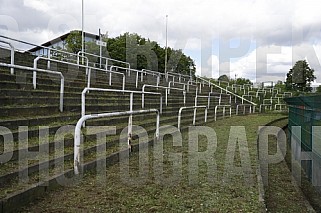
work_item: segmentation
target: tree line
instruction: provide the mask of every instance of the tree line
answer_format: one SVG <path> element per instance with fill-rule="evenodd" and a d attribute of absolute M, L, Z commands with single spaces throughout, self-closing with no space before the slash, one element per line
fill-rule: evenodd
<path fill-rule="evenodd" d="M 128 33 L 128 32 L 113 38 L 109 38 L 106 36 L 102 36 L 102 41 L 107 43 L 107 47 L 102 47 L 102 56 L 130 63 L 132 68 L 140 70 L 145 69 L 161 72 L 165 72 L 165 54 L 166 50 L 165 47 L 161 47 L 156 41 L 152 41 L 141 36 L 135 33 Z M 184 54 L 181 49 L 177 50 L 169 47 L 167 49 L 167 71 L 185 74 L 188 75 L 190 74 L 195 75 L 196 69 L 195 63 L 191 57 Z M 72 31 L 66 39 L 66 50 L 70 52 L 77 53 L 81 50 L 81 31 Z M 86 52 L 97 55 L 100 55 L 100 50 L 95 40 L 90 42 L 85 42 L 85 48 Z M 97 64 L 99 59 L 96 59 Z"/>

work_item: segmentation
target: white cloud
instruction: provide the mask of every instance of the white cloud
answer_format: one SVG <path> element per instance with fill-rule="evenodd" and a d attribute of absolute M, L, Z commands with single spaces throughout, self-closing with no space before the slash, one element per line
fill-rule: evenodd
<path fill-rule="evenodd" d="M 136 0 L 112 0 L 106 1 L 90 0 L 84 0 L 85 30 L 96 34 L 99 27 L 105 34 L 107 30 L 111 38 L 125 32 L 134 32 L 158 42 L 163 46 L 165 45 L 165 15 L 168 14 L 168 42 L 169 46 L 182 49 L 196 59 L 198 73 L 219 77 L 219 70 L 229 67 L 231 76 L 242 76 L 255 80 L 275 79 L 281 77 L 292 65 L 294 59 L 307 57 L 311 66 L 315 67 L 317 75 L 321 80 L 319 59 L 321 55 L 321 42 L 319 41 L 321 29 L 321 14 L 319 10 L 319 2 L 311 0 L 304 1 L 294 0 L 277 1 L 245 0 L 240 1 L 230 0 L 191 0 L 187 1 L 181 0 L 172 1 L 168 0 L 158 1 Z M 8 17 L 0 20 L 0 33 L 34 43 L 40 44 L 70 30 L 81 28 L 81 0 L 66 0 L 21 0 L 22 4 L 16 1 L 4 0 L 0 10 L 1 17 Z M 218 62 L 218 46 L 206 44 L 218 39 L 227 40 L 232 38 L 249 40 L 256 42 L 256 47 L 238 59 L 234 59 L 228 64 Z M 256 55 L 266 50 L 269 54 L 264 58 Z M 7 23 L 18 23 L 13 26 Z"/>

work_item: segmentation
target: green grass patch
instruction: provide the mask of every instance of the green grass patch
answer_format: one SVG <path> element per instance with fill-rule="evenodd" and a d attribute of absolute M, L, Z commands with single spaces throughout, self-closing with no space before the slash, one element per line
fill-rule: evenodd
<path fill-rule="evenodd" d="M 259 188 L 256 174 L 258 165 L 257 156 L 257 135 L 259 127 L 283 116 L 278 114 L 238 116 L 208 123 L 205 133 L 211 133 L 210 143 L 203 134 L 198 137 L 197 150 L 200 154 L 198 158 L 207 157 L 207 162 L 200 160 L 198 164 L 194 164 L 192 148 L 193 142 L 189 142 L 190 138 L 197 135 L 198 131 L 189 132 L 183 131 L 181 143 L 174 144 L 171 136 L 164 136 L 162 153 L 158 146 L 150 147 L 139 153 L 133 153 L 128 163 L 129 173 L 124 170 L 124 163 L 119 163 L 106 169 L 101 177 L 95 173 L 86 174 L 82 181 L 76 186 L 52 193 L 25 210 L 29 212 L 43 211 L 48 212 L 72 212 L 81 210 L 87 212 L 258 212 L 262 210 L 262 204 L 259 200 Z M 213 143 L 213 137 L 217 137 L 217 145 L 209 149 Z M 160 168 L 164 169 L 161 173 Z"/>

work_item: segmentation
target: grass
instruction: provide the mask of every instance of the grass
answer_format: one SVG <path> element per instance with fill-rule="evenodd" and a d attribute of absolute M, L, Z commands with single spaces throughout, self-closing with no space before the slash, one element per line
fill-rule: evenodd
<path fill-rule="evenodd" d="M 172 137 L 165 136 L 163 144 L 163 152 L 155 152 L 156 146 L 145 149 L 146 158 L 139 158 L 139 153 L 133 153 L 129 162 L 129 176 L 119 170 L 125 163 L 117 164 L 108 168 L 101 177 L 94 173 L 85 175 L 81 183 L 73 187 L 52 193 L 28 208 L 23 210 L 27 212 L 72 212 L 81 210 L 87 212 L 258 212 L 262 210 L 262 205 L 259 200 L 259 189 L 256 177 L 257 161 L 257 137 L 258 127 L 283 116 L 279 114 L 238 116 L 207 124 L 215 131 L 217 138 L 217 148 L 209 156 L 208 164 L 215 162 L 217 169 L 213 170 L 205 163 L 200 160 L 198 172 L 190 166 L 191 153 L 189 151 L 189 132 L 183 132 L 181 146 L 173 146 Z M 205 152 L 209 144 L 205 136 L 199 136 L 198 151 Z M 241 139 L 245 132 L 246 140 L 236 142 L 228 139 L 233 137 Z M 237 133 L 234 129 L 230 132 L 231 126 L 241 126 Z M 139 166 L 139 160 L 145 159 L 147 164 Z M 198 173 L 198 181 L 190 181 Z M 155 171 L 163 166 L 163 173 Z M 243 146 L 239 149 L 238 144 L 247 145 L 247 149 Z M 140 168 L 143 175 L 138 179 Z M 227 164 L 228 160 L 232 160 L 232 164 Z M 243 157 L 248 153 L 248 159 Z M 208 180 L 208 174 L 213 175 Z M 194 131 L 192 135 L 198 133 Z M 201 156 L 205 156 L 204 152 Z"/>

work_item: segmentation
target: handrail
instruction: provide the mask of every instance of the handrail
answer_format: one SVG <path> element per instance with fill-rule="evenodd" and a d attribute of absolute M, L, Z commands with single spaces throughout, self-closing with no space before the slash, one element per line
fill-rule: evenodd
<path fill-rule="evenodd" d="M 207 106 L 190 106 L 188 107 L 182 107 L 179 109 L 178 118 L 178 129 L 180 132 L 181 120 L 181 115 L 183 110 L 186 109 L 194 109 L 193 121 L 193 125 L 195 125 L 196 119 L 196 112 L 197 108 L 205 108 L 205 124 L 207 121 L 207 110 L 208 110 Z"/>
<path fill-rule="evenodd" d="M 158 110 L 156 109 L 150 109 L 148 110 L 127 111 L 121 112 L 115 112 L 98 114 L 88 115 L 82 116 L 78 121 L 75 128 L 74 145 L 74 172 L 77 176 L 79 173 L 79 169 L 81 161 L 80 148 L 81 128 L 83 124 L 86 120 L 93 119 L 110 117 L 128 115 L 145 114 L 155 112 L 157 117 L 156 118 L 156 129 L 155 136 L 158 141 L 159 135 L 159 131 L 160 115 Z M 132 128 L 129 125 L 128 128 Z"/>
<path fill-rule="evenodd" d="M 178 84 L 183 85 L 182 91 L 183 89 L 185 92 L 186 86 L 186 84 L 184 83 L 176 82 L 176 83 L 172 81 L 169 81 L 168 85 L 169 89 L 168 92 L 170 95 L 170 90 L 171 88 L 175 88 L 176 87 L 171 87 L 171 85 L 175 86 L 173 85 Z"/>
<path fill-rule="evenodd" d="M 262 103 L 264 104 L 260 104 L 259 109 L 260 114 L 262 111 L 262 107 L 263 105 L 265 109 L 268 105 L 269 106 L 271 111 L 272 109 L 272 104 L 266 104 Z"/>
<path fill-rule="evenodd" d="M 82 65 L 78 65 L 73 63 L 63 61 L 50 58 L 48 58 L 41 56 L 37 56 L 34 60 L 34 67 L 32 68 L 37 69 L 37 64 L 40 59 L 50 61 L 66 64 L 74 66 L 80 66 L 86 68 L 86 72 L 87 72 L 86 74 L 88 74 L 88 60 L 87 58 L 87 64 L 86 66 Z M 36 79 L 37 73 L 35 72 L 33 72 L 33 84 L 36 85 Z"/>
<path fill-rule="evenodd" d="M 282 106 L 286 106 L 285 107 L 284 111 L 285 110 L 287 109 L 287 104 L 275 104 L 275 110 L 277 110 L 277 106 L 280 106 L 280 110 L 278 111 L 282 111 Z"/>
<path fill-rule="evenodd" d="M 135 84 L 137 89 L 138 85 L 139 73 L 141 73 L 141 82 L 143 82 L 143 74 L 148 75 L 152 75 L 154 77 L 156 75 L 157 77 L 156 80 L 156 85 L 158 86 L 160 82 L 160 75 L 153 74 L 155 73 L 148 73 L 142 70 L 131 69 L 130 71 L 132 71 L 136 72 L 136 80 Z"/>
<path fill-rule="evenodd" d="M 14 65 L 2 63 L 0 63 L 0 66 L 11 68 L 14 68 L 28 71 L 37 72 L 43 72 L 51 74 L 55 74 L 59 75 L 61 79 L 60 94 L 60 106 L 59 108 L 62 113 L 63 111 L 63 107 L 64 89 L 64 77 L 61 72 L 47 70 L 39 69 L 32 68 L 18 65 Z M 36 84 L 33 85 L 34 89 L 36 89 Z"/>
<path fill-rule="evenodd" d="M 79 62 L 79 58 L 80 54 L 85 54 L 97 57 L 98 58 L 105 59 L 106 61 L 106 69 L 108 69 L 108 61 L 113 61 L 119 63 L 125 64 L 126 66 L 126 67 L 122 67 L 126 69 L 128 64 L 128 69 L 130 70 L 131 66 L 130 68 L 130 63 L 128 62 L 126 62 L 110 58 L 97 55 L 85 52 L 80 51 L 77 53 L 78 57 L 78 64 Z"/>
<path fill-rule="evenodd" d="M 236 115 L 238 115 L 239 107 L 242 106 L 244 107 L 243 112 L 243 114 L 245 114 L 245 110 L 246 106 L 249 106 L 250 108 L 249 113 L 252 113 L 252 105 L 250 104 L 238 104 L 236 107 Z"/>
<path fill-rule="evenodd" d="M 226 107 L 230 109 L 230 118 L 232 113 L 231 105 L 216 105 L 215 108 L 214 120 L 216 121 L 217 119 L 217 109 L 219 108 L 223 108 L 223 120 L 225 116 L 225 109 Z"/>
<path fill-rule="evenodd" d="M 0 35 L 0 37 L 6 39 L 17 42 L 31 46 L 36 47 L 41 47 L 41 48 L 49 50 L 48 52 L 50 53 L 52 51 L 58 52 L 72 56 L 76 56 L 77 58 L 77 54 L 76 54 L 69 52 L 57 49 L 44 46 L 40 45 L 34 44 L 20 40 L 11 38 L 6 36 Z M 26 51 L 24 52 L 28 52 L 30 51 Z"/>
<path fill-rule="evenodd" d="M 87 92 L 92 91 L 109 92 L 127 93 L 134 94 L 145 94 L 160 95 L 160 110 L 159 110 L 162 115 L 162 94 L 160 93 L 150 92 L 146 92 L 127 90 L 107 89 L 99 88 L 91 88 L 87 87 L 83 89 L 81 96 L 81 116 L 85 116 L 86 95 Z M 134 108 L 133 107 L 133 97 L 131 97 L 130 104 L 130 109 Z"/>
<path fill-rule="evenodd" d="M 122 84 L 122 89 L 125 90 L 125 85 L 126 79 L 125 74 L 118 72 L 110 70 L 106 70 L 98 68 L 88 68 L 87 85 L 87 87 L 90 87 L 91 83 L 91 71 L 92 69 L 105 72 L 109 72 L 109 86 L 113 85 L 112 84 L 112 73 L 119 74 L 117 75 L 121 75 L 123 76 L 122 79 L 123 77 Z"/>
<path fill-rule="evenodd" d="M 144 84 L 142 88 L 142 108 L 144 108 L 144 99 L 145 95 L 144 97 L 145 89 L 146 87 L 157 88 L 165 89 L 165 104 L 167 107 L 168 101 L 168 93 L 169 95 L 168 91 L 169 87 L 160 86 L 150 85 Z M 172 88 L 170 89 L 176 90 L 183 91 L 184 101 L 184 106 L 186 103 L 186 94 L 185 90 L 177 88 Z"/>
<path fill-rule="evenodd" d="M 242 95 L 243 98 L 246 97 L 250 97 L 252 102 L 253 99 L 253 96 L 251 95 Z M 244 100 L 242 99 L 242 104 L 244 104 Z"/>
<path fill-rule="evenodd" d="M 14 57 L 15 49 L 13 45 L 9 42 L 1 40 L 0 39 L 0 43 L 8 44 L 10 47 L 11 54 L 10 58 L 11 62 L 10 61 L 11 65 L 14 65 Z M 14 68 L 10 68 L 10 72 L 12 76 L 14 73 Z"/>
<path fill-rule="evenodd" d="M 211 96 L 211 94 L 215 94 L 217 93 L 209 92 L 208 99 L 208 108 L 210 108 L 210 103 L 211 97 L 216 98 L 220 99 L 219 100 L 219 106 L 221 103 L 222 94 L 219 95 L 221 96 Z"/>
<path fill-rule="evenodd" d="M 226 90 L 223 88 L 213 83 L 208 80 L 206 80 L 201 77 L 195 77 L 201 79 L 203 81 L 207 82 L 213 86 L 225 91 L 230 94 L 241 99 L 241 100 L 245 99 L 243 100 L 251 104 L 256 106 L 257 104 L 246 99 L 242 98 L 242 97 L 227 90 Z"/>

